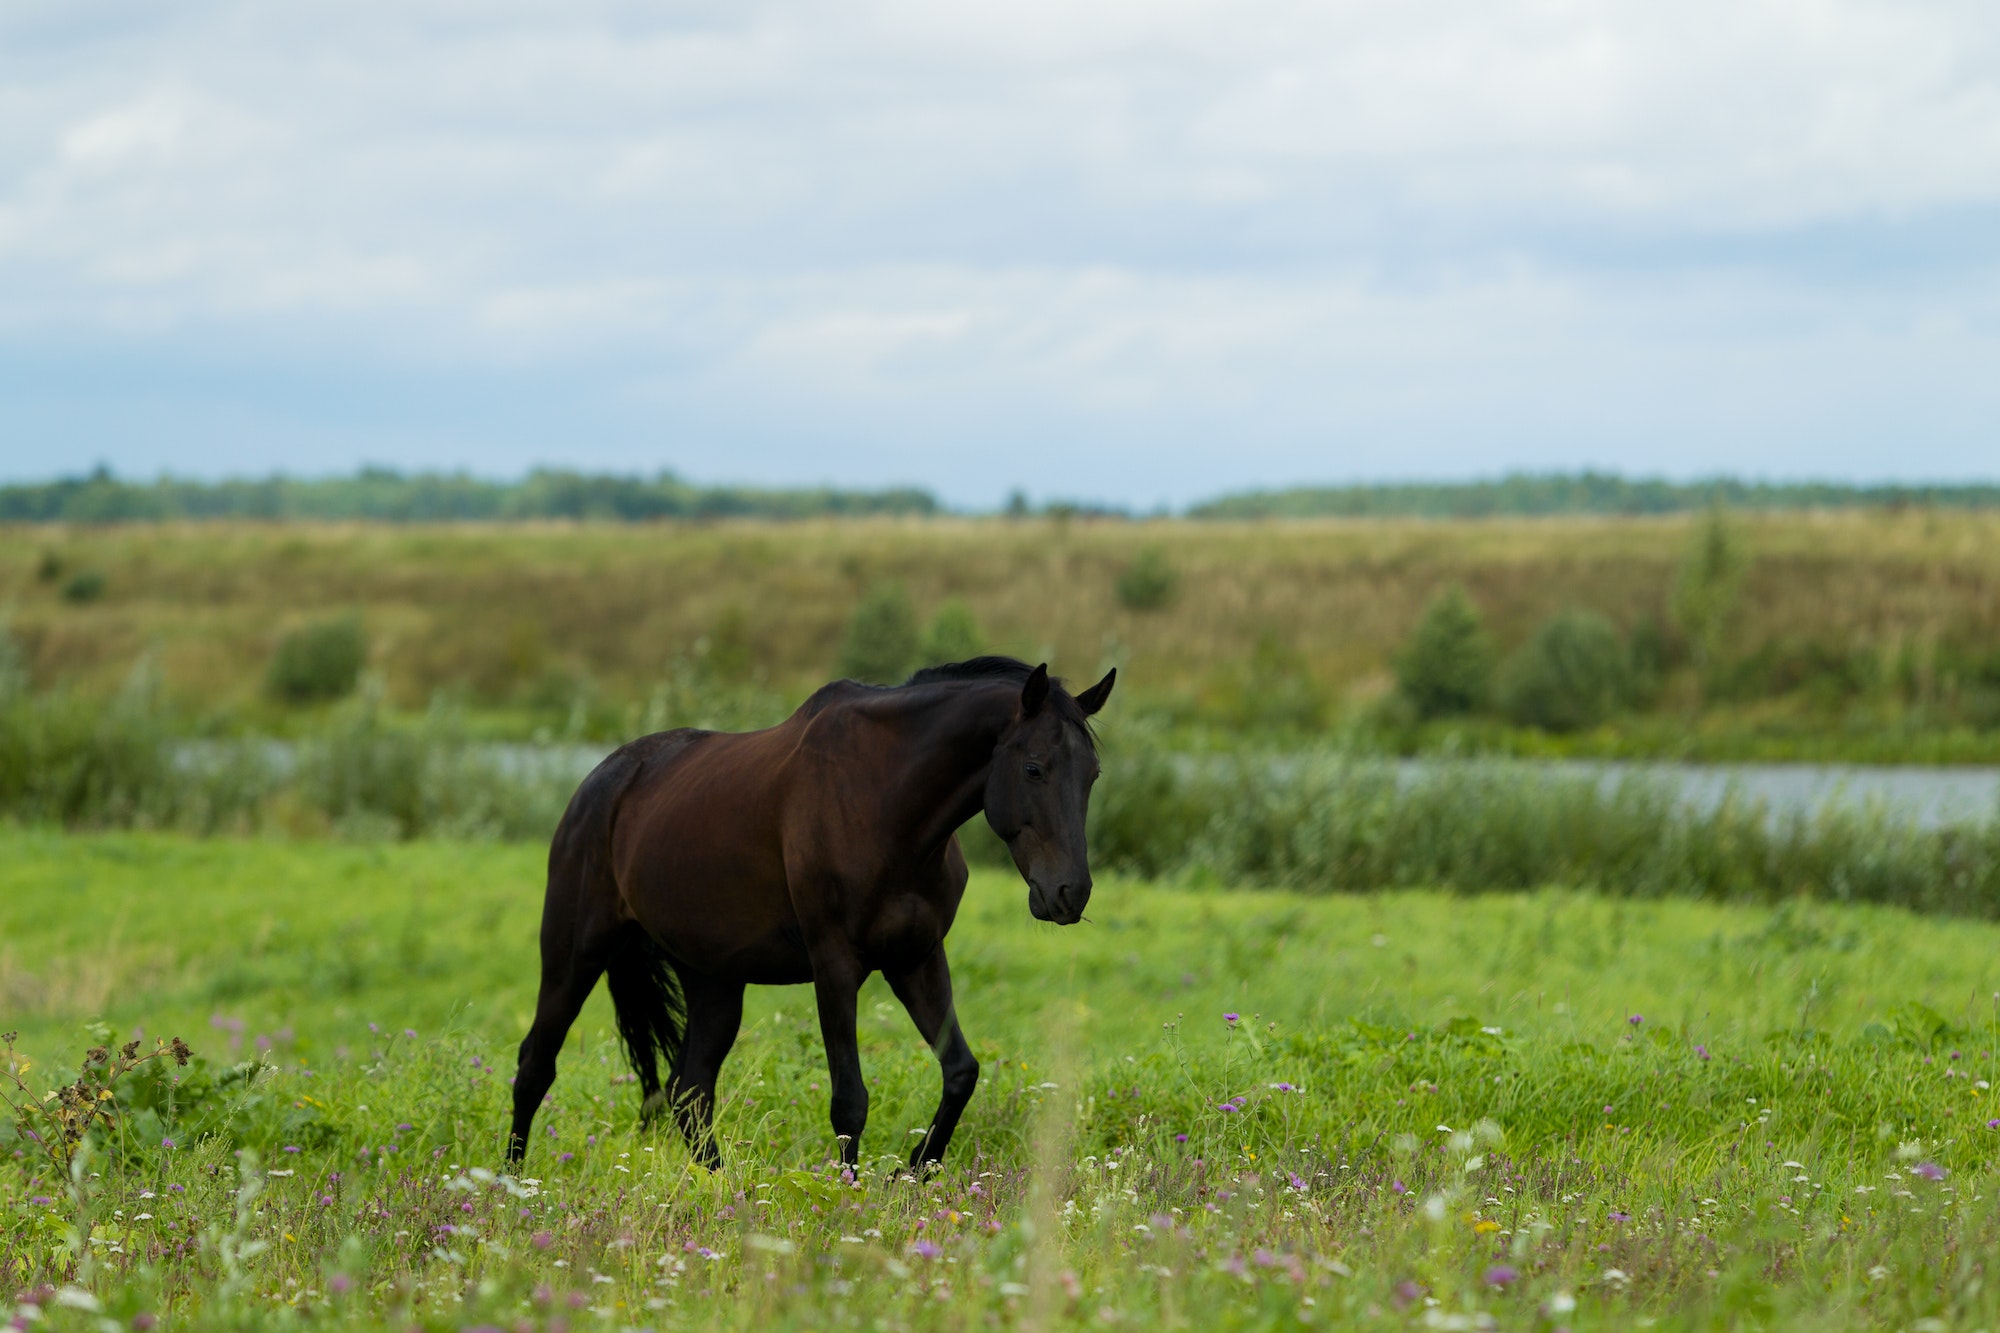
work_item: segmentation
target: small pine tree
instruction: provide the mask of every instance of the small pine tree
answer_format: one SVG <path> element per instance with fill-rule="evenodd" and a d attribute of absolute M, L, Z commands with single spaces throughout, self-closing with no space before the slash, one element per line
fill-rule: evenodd
<path fill-rule="evenodd" d="M 1670 602 L 1670 613 L 1675 626 L 1685 638 L 1696 669 L 1705 676 L 1717 666 L 1748 564 L 1740 539 L 1720 506 L 1712 508 L 1693 534 L 1678 571 Z"/>
<path fill-rule="evenodd" d="M 963 661 L 979 655 L 983 648 L 983 638 L 976 619 L 964 601 L 958 598 L 949 598 L 942 604 L 925 631 L 920 656 L 925 665 Z"/>
<path fill-rule="evenodd" d="M 1462 588 L 1453 584 L 1428 602 L 1411 637 L 1394 664 L 1399 690 L 1421 719 L 1472 713 L 1485 704 L 1493 670 L 1493 652 L 1476 607 Z"/>
<path fill-rule="evenodd" d="M 838 669 L 842 676 L 869 683 L 891 683 L 903 679 L 914 667 L 921 648 L 915 615 L 906 591 L 899 583 L 883 582 L 872 585 L 858 604 L 849 622 Z"/>

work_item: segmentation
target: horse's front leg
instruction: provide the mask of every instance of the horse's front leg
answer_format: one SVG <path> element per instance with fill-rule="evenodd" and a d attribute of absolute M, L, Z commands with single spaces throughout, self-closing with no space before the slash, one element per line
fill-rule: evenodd
<path fill-rule="evenodd" d="M 856 1023 L 857 996 L 866 972 L 847 950 L 826 950 L 812 957 L 816 1000 L 831 1083 L 830 1116 L 843 1164 L 853 1168 L 858 1162 L 859 1146 L 867 1117 L 868 1097 L 859 1056 Z"/>
<path fill-rule="evenodd" d="M 980 1068 L 963 1035 L 955 1013 L 952 985 L 944 949 L 941 943 L 925 962 L 905 974 L 887 976 L 890 986 L 905 1007 L 941 1065 L 942 1095 L 928 1132 L 912 1152 L 909 1165 L 917 1172 L 941 1161 L 963 1111 L 975 1090 Z"/>

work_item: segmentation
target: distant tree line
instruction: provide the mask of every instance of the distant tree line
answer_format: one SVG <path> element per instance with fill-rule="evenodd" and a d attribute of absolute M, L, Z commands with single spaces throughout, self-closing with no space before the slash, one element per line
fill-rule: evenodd
<path fill-rule="evenodd" d="M 1224 519 L 1283 517 L 1381 517 L 1464 518 L 1519 516 L 1668 514 L 1720 507 L 1754 510 L 1927 506 L 1965 508 L 2000 507 L 2000 484 L 1847 485 L 1832 483 L 1762 483 L 1720 477 L 1681 483 L 1658 479 L 1630 479 L 1611 474 L 1586 471 L 1574 474 L 1511 474 L 1497 480 L 1456 483 L 1391 483 L 1260 491 L 1226 496 L 1190 507 L 1190 517 Z"/>
<path fill-rule="evenodd" d="M 88 475 L 44 483 L 0 485 L 0 522 L 81 522 L 237 519 L 373 520 L 399 522 L 552 519 L 646 520 L 745 517 L 773 518 L 938 513 L 942 507 L 930 492 L 912 488 L 867 491 L 696 486 L 665 470 L 654 477 L 590 474 L 561 470 L 537 470 L 520 481 L 495 481 L 458 473 L 405 473 L 373 467 L 347 477 L 235 479 L 214 482 L 164 477 L 144 482 L 121 479 L 102 468 Z"/>

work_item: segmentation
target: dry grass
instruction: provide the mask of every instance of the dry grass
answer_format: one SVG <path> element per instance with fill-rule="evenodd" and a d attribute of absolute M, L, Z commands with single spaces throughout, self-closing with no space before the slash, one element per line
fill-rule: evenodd
<path fill-rule="evenodd" d="M 302 619 L 359 608 L 394 698 L 415 705 L 447 685 L 497 701 L 584 675 L 613 697 L 640 698 L 673 658 L 734 614 L 741 617 L 756 670 L 775 687 L 798 692 L 830 674 L 847 614 L 871 582 L 900 579 L 924 614 L 952 595 L 966 599 L 996 648 L 1050 661 L 1077 676 L 1117 659 L 1142 692 L 1192 693 L 1238 667 L 1266 634 L 1303 656 L 1316 680 L 1339 695 L 1361 698 L 1382 687 L 1385 664 L 1427 598 L 1445 582 L 1465 583 L 1504 645 L 1562 606 L 1590 606 L 1624 625 L 1661 612 L 1692 517 L 1635 519 L 1218 523 L 938 519 L 634 526 L 549 523 L 435 527 L 267 524 L 0 529 L 0 600 L 39 680 L 107 690 L 150 648 L 173 695 L 206 705 L 252 700 L 279 633 Z M 1732 646 L 1741 653 L 1778 638 L 1894 653 L 1906 644 L 2000 642 L 2000 515 L 1905 511 L 1747 516 L 1741 521 L 1753 562 Z M 1163 548 L 1181 574 L 1178 599 L 1163 612 L 1120 608 L 1113 581 L 1146 546 Z M 49 551 L 69 570 L 100 569 L 107 581 L 100 600 L 76 606 L 37 572 Z"/>

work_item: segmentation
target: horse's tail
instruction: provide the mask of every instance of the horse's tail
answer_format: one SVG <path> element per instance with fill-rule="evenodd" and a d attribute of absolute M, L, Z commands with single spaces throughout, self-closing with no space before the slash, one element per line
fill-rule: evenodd
<path fill-rule="evenodd" d="M 687 1017 L 685 999 L 680 979 L 665 953 L 640 924 L 631 921 L 620 929 L 607 966 L 607 985 L 614 1004 L 620 1038 L 645 1095 L 644 1113 L 650 1115 L 658 1109 L 663 1070 L 670 1077 L 679 1059 L 685 1038 Z"/>

